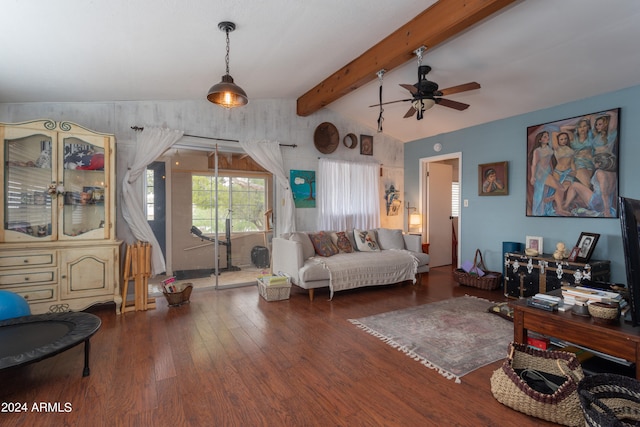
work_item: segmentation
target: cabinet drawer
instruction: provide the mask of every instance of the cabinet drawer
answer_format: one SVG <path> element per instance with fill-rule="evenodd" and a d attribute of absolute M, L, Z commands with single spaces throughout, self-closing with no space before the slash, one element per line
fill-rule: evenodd
<path fill-rule="evenodd" d="M 57 279 L 56 270 L 34 270 L 32 271 L 19 271 L 10 273 L 6 272 L 0 274 L 0 285 L 25 285 L 34 284 L 57 283 Z"/>
<path fill-rule="evenodd" d="M 35 303 L 45 301 L 52 301 L 57 299 L 56 294 L 56 287 L 34 287 L 34 289 L 28 288 L 29 289 L 22 288 L 16 289 L 12 289 L 12 291 L 24 297 L 27 301 L 31 303 Z"/>
<path fill-rule="evenodd" d="M 56 261 L 55 252 L 51 252 L 47 253 L 25 253 L 21 254 L 9 253 L 0 253 L 0 268 L 15 268 L 36 267 L 51 266 L 56 265 Z"/>

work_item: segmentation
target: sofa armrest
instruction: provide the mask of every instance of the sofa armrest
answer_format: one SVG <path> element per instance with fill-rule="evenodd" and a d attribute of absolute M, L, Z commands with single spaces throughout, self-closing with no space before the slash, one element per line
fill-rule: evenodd
<path fill-rule="evenodd" d="M 408 234 L 403 234 L 405 245 L 406 249 L 414 252 L 421 253 L 422 251 L 422 238 L 420 235 Z"/>
<path fill-rule="evenodd" d="M 304 260 L 302 246 L 301 242 L 284 239 L 279 237 L 272 238 L 272 270 L 275 275 L 281 272 L 287 274 L 295 284 L 299 283 L 299 270 L 304 264 Z"/>

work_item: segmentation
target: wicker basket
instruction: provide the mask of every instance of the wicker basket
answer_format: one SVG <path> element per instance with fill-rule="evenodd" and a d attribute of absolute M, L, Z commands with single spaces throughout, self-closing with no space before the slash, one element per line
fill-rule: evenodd
<path fill-rule="evenodd" d="M 549 421 L 569 426 L 583 426 L 585 422 L 577 391 L 579 382 L 584 376 L 580 363 L 575 354 L 561 351 L 544 351 L 533 349 L 521 344 L 511 343 L 510 348 L 510 354 L 499 369 L 493 372 L 491 379 L 491 390 L 496 400 L 505 405 L 520 412 Z M 516 371 L 526 368 L 566 378 L 557 390 L 551 394 L 542 393 L 534 389 L 518 375 Z"/>
<path fill-rule="evenodd" d="M 257 280 L 259 293 L 265 300 L 270 301 L 277 301 L 289 299 L 290 295 L 291 284 L 288 280 L 286 284 L 278 285 L 271 285 L 267 286 L 262 280 L 259 279 Z"/>
<path fill-rule="evenodd" d="M 483 260 L 482 255 L 479 249 L 477 249 L 474 258 L 473 266 L 471 270 L 472 271 L 479 267 L 485 274 L 481 276 L 467 272 L 462 269 L 455 269 L 453 272 L 453 279 L 461 285 L 470 286 L 486 290 L 493 290 L 499 288 L 502 283 L 502 273 L 487 270 Z"/>
<path fill-rule="evenodd" d="M 578 386 L 579 399 L 585 416 L 586 425 L 592 427 L 612 427 L 635 426 L 640 425 L 640 382 L 632 378 L 614 374 L 596 374 L 582 380 Z"/>
<path fill-rule="evenodd" d="M 190 296 L 192 292 L 193 286 L 191 283 L 186 283 L 182 285 L 182 290 L 177 292 L 163 292 L 165 297 L 168 302 L 168 305 L 174 307 L 179 306 L 186 303 L 189 303 Z"/>

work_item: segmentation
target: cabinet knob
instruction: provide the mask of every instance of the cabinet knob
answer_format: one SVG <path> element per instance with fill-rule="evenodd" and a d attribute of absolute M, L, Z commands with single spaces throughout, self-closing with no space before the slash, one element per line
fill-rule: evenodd
<path fill-rule="evenodd" d="M 24 278 L 24 281 L 29 281 L 30 279 L 28 276 Z"/>
<path fill-rule="evenodd" d="M 66 279 L 67 276 L 65 275 L 61 275 L 62 280 L 63 279 Z"/>
<path fill-rule="evenodd" d="M 30 260 L 26 259 L 22 261 L 24 262 L 23 263 L 27 264 L 30 262 L 28 261 Z"/>

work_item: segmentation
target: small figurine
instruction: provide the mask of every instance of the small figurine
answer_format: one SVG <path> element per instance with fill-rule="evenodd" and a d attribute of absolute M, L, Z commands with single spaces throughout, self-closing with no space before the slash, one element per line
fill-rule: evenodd
<path fill-rule="evenodd" d="M 553 257 L 557 260 L 561 260 L 565 258 L 566 256 L 566 248 L 564 243 L 559 241 L 556 245 L 556 251 L 553 253 Z"/>

